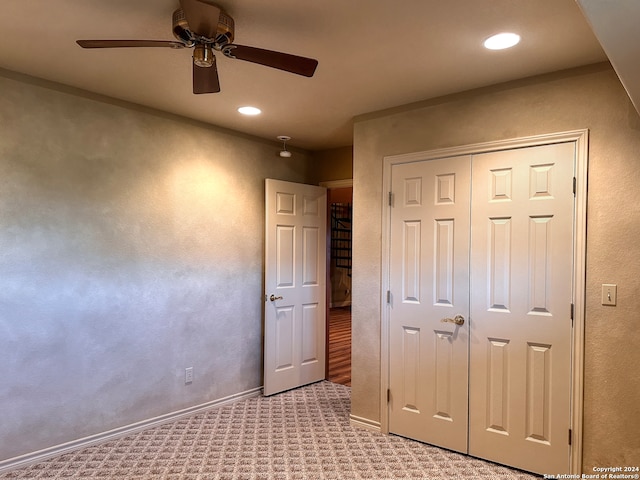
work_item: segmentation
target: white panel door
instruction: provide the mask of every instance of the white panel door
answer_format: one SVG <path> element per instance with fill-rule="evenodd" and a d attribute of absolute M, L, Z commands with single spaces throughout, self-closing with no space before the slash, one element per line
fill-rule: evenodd
<path fill-rule="evenodd" d="M 572 264 L 573 254 L 574 197 L 572 186 L 575 151 L 575 144 L 571 142 L 481 154 L 473 156 L 471 270 L 470 416 L 469 454 L 538 473 L 568 473 L 570 449 L 568 439 L 570 425 Z"/>
<path fill-rule="evenodd" d="M 266 179 L 265 246 L 265 318 L 264 359 L 264 394 L 269 395 L 317 381 L 325 379 L 326 307 L 326 189 L 322 187 Z"/>
<path fill-rule="evenodd" d="M 573 141 L 487 153 L 392 165 L 389 249 L 389 432 L 538 473 L 568 473 L 570 468 L 571 376 L 574 219 L 573 181 L 576 145 Z M 444 318 L 455 319 L 456 314 L 466 318 L 463 325 L 440 322 Z"/>
<path fill-rule="evenodd" d="M 389 331 L 390 346 L 389 381 L 389 428 L 390 432 L 461 452 L 467 452 L 468 412 L 468 366 L 469 250 L 470 155 L 438 160 L 393 165 L 391 174 L 393 198 L 391 211 L 390 248 L 390 300 Z M 455 317 L 465 320 L 460 326 L 452 322 Z"/>

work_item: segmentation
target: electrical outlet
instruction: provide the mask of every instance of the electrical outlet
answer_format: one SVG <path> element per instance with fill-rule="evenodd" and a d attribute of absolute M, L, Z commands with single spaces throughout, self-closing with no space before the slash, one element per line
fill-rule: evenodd
<path fill-rule="evenodd" d="M 185 368 L 185 384 L 191 384 L 193 381 L 193 367 L 189 367 Z"/>
<path fill-rule="evenodd" d="M 615 306 L 617 302 L 617 284 L 602 284 L 602 305 Z"/>

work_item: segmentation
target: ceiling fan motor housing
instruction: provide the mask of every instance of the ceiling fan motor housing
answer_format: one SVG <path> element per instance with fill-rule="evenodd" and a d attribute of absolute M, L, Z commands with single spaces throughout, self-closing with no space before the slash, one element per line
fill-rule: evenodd
<path fill-rule="evenodd" d="M 172 30 L 175 37 L 182 42 L 189 46 L 199 43 L 207 43 L 212 44 L 217 50 L 228 44 L 232 43 L 234 38 L 234 20 L 225 12 L 221 10 L 218 22 L 216 34 L 216 38 L 208 38 L 200 37 L 190 30 L 183 9 L 179 8 L 173 12 L 172 20 L 173 26 Z"/>

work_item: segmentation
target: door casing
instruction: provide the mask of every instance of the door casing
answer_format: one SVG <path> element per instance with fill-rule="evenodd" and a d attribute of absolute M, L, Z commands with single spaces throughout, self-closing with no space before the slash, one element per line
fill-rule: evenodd
<path fill-rule="evenodd" d="M 586 254 L 587 167 L 588 162 L 588 129 L 556 133 L 468 145 L 462 146 L 383 157 L 383 184 L 385 189 L 382 198 L 382 240 L 381 317 L 380 428 L 383 433 L 389 433 L 389 412 L 387 400 L 387 391 L 389 387 L 389 337 L 389 310 L 386 293 L 390 288 L 390 220 L 391 212 L 386 192 L 391 192 L 391 168 L 395 164 L 432 160 L 463 155 L 468 155 L 564 142 L 575 142 L 576 152 L 574 175 L 576 180 L 574 238 L 573 302 L 574 306 L 573 317 L 574 323 L 572 343 L 571 416 L 572 435 L 570 468 L 572 474 L 580 474 L 582 462 L 583 396 L 584 366 L 584 337 Z"/>

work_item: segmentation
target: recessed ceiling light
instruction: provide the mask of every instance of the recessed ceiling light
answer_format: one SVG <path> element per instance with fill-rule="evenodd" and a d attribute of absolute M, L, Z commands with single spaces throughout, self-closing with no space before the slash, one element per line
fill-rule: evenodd
<path fill-rule="evenodd" d="M 514 33 L 505 32 L 494 35 L 490 37 L 484 41 L 484 47 L 491 50 L 497 50 L 506 49 L 514 46 L 518 44 L 520 40 L 520 36 Z"/>
<path fill-rule="evenodd" d="M 262 111 L 258 108 L 250 106 L 244 106 L 239 108 L 238 107 L 238 112 L 244 115 L 248 115 L 252 116 L 255 115 L 259 115 Z"/>

